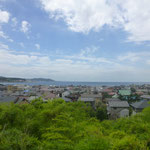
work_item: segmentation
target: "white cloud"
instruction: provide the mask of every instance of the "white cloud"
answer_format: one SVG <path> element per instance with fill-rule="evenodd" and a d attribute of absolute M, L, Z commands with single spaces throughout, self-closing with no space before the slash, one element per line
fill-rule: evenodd
<path fill-rule="evenodd" d="M 38 53 L 39 54 L 11 50 L 6 44 L 0 43 L 0 74 L 3 76 L 11 76 L 31 78 L 32 77 L 41 77 L 52 78 L 56 80 L 62 80 L 66 81 L 70 80 L 75 81 L 115 81 L 149 81 L 150 70 L 149 69 L 149 65 L 146 66 L 148 68 L 131 65 L 133 64 L 122 63 L 118 60 L 114 58 L 114 60 L 110 60 L 106 58 L 97 57 L 89 54 L 88 50 L 88 57 L 86 57 L 87 53 L 80 55 L 81 54 L 67 56 L 61 55 L 58 58 Z M 145 62 L 148 64 L 150 59 L 150 55 L 149 51 L 144 53 L 137 53 L 138 56 L 142 55 L 143 59 L 146 54 L 147 56 Z M 93 54 L 98 52 L 93 50 Z"/>
<path fill-rule="evenodd" d="M 0 43 L 0 49 L 8 50 L 9 49 L 8 45 L 6 45 L 2 43 Z"/>
<path fill-rule="evenodd" d="M 150 23 L 150 1 L 148 0 L 123 0 L 125 1 L 119 0 L 40 0 L 43 9 L 49 13 L 51 18 L 59 19 L 63 19 L 67 24 L 69 28 L 73 31 L 78 32 L 88 33 L 90 30 L 99 31 L 104 25 L 108 25 L 108 26 L 117 28 L 121 28 L 129 33 L 128 38 L 129 41 L 134 41 L 138 42 L 143 41 L 150 41 L 150 27 L 149 29 Z"/>
<path fill-rule="evenodd" d="M 21 31 L 25 33 L 27 33 L 29 30 L 31 26 L 30 23 L 29 23 L 26 21 L 22 21 L 21 26 Z"/>
<path fill-rule="evenodd" d="M 89 47 L 87 47 L 83 49 L 81 49 L 80 53 L 75 55 L 70 55 L 72 56 L 68 55 L 70 56 L 65 56 L 66 58 L 70 58 L 74 60 L 76 60 L 92 63 L 92 64 L 94 63 L 96 64 L 101 63 L 112 64 L 116 63 L 112 61 L 102 57 L 97 56 L 97 52 L 99 49 L 99 47 L 93 46 Z"/>
<path fill-rule="evenodd" d="M 35 64 L 43 65 L 45 62 L 45 64 L 49 64 L 50 61 L 48 57 L 44 56 L 40 56 L 32 55 L 22 54 L 15 51 L 11 51 L 8 46 L 1 43 L 0 44 L 0 63 L 15 65 L 27 65 L 32 64 L 37 65 Z"/>
<path fill-rule="evenodd" d="M 8 23 L 10 16 L 10 14 L 6 11 L 4 11 L 0 10 L 0 23 Z"/>
<path fill-rule="evenodd" d="M 0 31 L 0 37 L 1 37 L 8 40 L 9 42 L 13 42 L 13 39 L 12 39 L 8 36 L 1 30 Z"/>
<path fill-rule="evenodd" d="M 0 30 L 0 37 L 7 39 L 9 37 L 7 36 L 6 36 L 4 32 Z"/>
<path fill-rule="evenodd" d="M 40 49 L 40 45 L 39 44 L 35 44 L 36 49 L 39 50 Z"/>
<path fill-rule="evenodd" d="M 125 61 L 125 60 L 129 61 L 134 62 L 138 61 L 140 59 L 140 55 L 137 53 L 129 53 L 126 55 L 120 56 L 117 58 L 121 61 Z"/>
<path fill-rule="evenodd" d="M 92 46 L 90 47 L 86 47 L 86 48 L 81 50 L 80 56 L 85 56 L 92 55 L 94 52 L 94 55 L 97 50 L 98 52 L 99 47 Z"/>
<path fill-rule="evenodd" d="M 133 41 L 139 42 L 142 41 L 149 41 L 150 39 L 150 27 L 149 29 L 150 23 L 150 1 L 148 0 L 142 0 L 144 1 L 138 0 L 125 0 L 127 1 L 122 1 L 120 4 L 123 10 L 122 15 L 123 16 L 125 21 L 127 21 L 122 25 L 124 26 L 124 30 L 128 32 L 130 34 L 128 38 L 128 40 Z"/>
<path fill-rule="evenodd" d="M 8 36 L 4 33 L 2 29 L 2 25 L 9 22 L 10 15 L 9 12 L 0 10 L 0 37 L 6 39 L 10 42 L 14 42 L 13 41 L 10 37 L 9 39 L 9 36 Z"/>
<path fill-rule="evenodd" d="M 147 51 L 143 52 L 145 51 L 141 52 L 130 52 L 124 55 L 119 56 L 118 59 L 120 61 L 125 61 L 130 62 L 128 61 L 136 63 L 138 62 L 142 63 L 141 62 L 143 63 L 148 62 L 146 61 L 150 59 L 150 52 Z"/>

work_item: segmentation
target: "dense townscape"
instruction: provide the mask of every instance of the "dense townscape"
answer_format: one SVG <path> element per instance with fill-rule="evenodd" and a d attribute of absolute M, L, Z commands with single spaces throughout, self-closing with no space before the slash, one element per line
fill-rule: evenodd
<path fill-rule="evenodd" d="M 106 106 L 108 118 L 110 119 L 114 119 L 122 117 L 125 117 L 136 114 L 138 112 L 140 112 L 149 105 L 148 101 L 150 101 L 150 85 L 135 85 L 123 86 L 125 85 L 117 86 L 83 86 L 72 86 L 74 85 L 66 86 L 56 86 L 40 85 L 36 85 L 32 86 L 20 84 L 14 85 L 5 85 L 1 84 L 0 87 L 0 102 L 12 102 L 16 104 L 20 104 L 29 103 L 36 99 L 42 99 L 45 103 L 49 101 L 54 101 L 57 99 L 62 99 L 66 102 L 71 102 L 82 101 L 82 102 L 90 104 L 95 111 L 99 106 L 103 105 Z"/>

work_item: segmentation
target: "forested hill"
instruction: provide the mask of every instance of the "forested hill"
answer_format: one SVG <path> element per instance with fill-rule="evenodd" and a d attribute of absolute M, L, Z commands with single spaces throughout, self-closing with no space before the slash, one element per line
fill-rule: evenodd
<path fill-rule="evenodd" d="M 0 82 L 22 82 L 26 81 L 26 79 L 20 78 L 15 78 L 5 77 L 1 77 L 0 75 Z"/>
<path fill-rule="evenodd" d="M 29 79 L 26 81 L 34 81 L 32 82 L 44 81 L 44 82 L 55 81 L 51 79 L 41 78 L 32 78 L 34 79 Z"/>
<path fill-rule="evenodd" d="M 18 78 L 4 77 L 0 76 L 0 82 L 35 82 L 44 81 L 46 82 L 51 81 L 55 81 L 51 79 L 39 78 L 28 79 L 22 78 Z"/>
<path fill-rule="evenodd" d="M 135 116 L 127 118 L 119 119 L 115 121 L 106 120 L 100 121 L 100 119 L 102 120 L 101 112 L 103 112 L 100 107 L 96 112 L 89 106 L 83 103 L 79 102 L 70 103 L 66 103 L 62 100 L 56 100 L 45 103 L 39 99 L 34 101 L 30 104 L 0 104 L 0 149 L 3 150 L 148 150 L 150 147 L 150 107 L 145 109 L 143 112 Z"/>

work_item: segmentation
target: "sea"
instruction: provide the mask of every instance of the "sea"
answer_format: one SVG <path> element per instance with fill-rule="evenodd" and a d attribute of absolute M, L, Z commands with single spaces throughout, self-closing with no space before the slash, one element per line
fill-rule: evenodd
<path fill-rule="evenodd" d="M 0 84 L 7 85 L 16 85 L 20 84 L 32 86 L 35 85 L 42 85 L 57 86 L 72 86 L 70 85 L 75 86 L 91 86 L 95 87 L 108 86 L 118 86 L 125 85 L 123 86 L 133 85 L 137 85 L 150 84 L 150 82 L 79 82 L 63 81 L 51 81 L 45 82 L 47 81 L 38 81 L 34 82 L 0 82 Z"/>

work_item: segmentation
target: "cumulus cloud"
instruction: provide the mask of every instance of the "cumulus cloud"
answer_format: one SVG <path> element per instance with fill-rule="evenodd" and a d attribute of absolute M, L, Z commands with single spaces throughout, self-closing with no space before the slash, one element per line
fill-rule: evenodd
<path fill-rule="evenodd" d="M 29 23 L 26 21 L 22 21 L 21 26 L 21 31 L 25 33 L 27 33 L 29 30 L 31 26 L 30 23 Z"/>
<path fill-rule="evenodd" d="M 6 39 L 10 42 L 14 42 L 13 41 L 10 37 L 6 35 L 2 29 L 3 24 L 8 23 L 10 18 L 10 16 L 9 12 L 0 10 L 0 37 Z"/>
<path fill-rule="evenodd" d="M 8 23 L 10 16 L 10 14 L 6 11 L 4 11 L 0 10 L 0 23 Z"/>
<path fill-rule="evenodd" d="M 142 41 L 150 41 L 150 27 L 149 29 L 150 21 L 150 1 L 148 0 L 123 0 L 125 1 L 119 0 L 63 0 L 40 0 L 43 9 L 49 13 L 51 18 L 59 19 L 63 19 L 71 30 L 76 32 L 80 32 L 87 33 L 92 30 L 97 31 L 99 31 L 105 25 L 107 25 L 111 27 L 120 28 L 127 32 L 128 34 L 128 40 L 131 41 L 141 42 Z"/>

